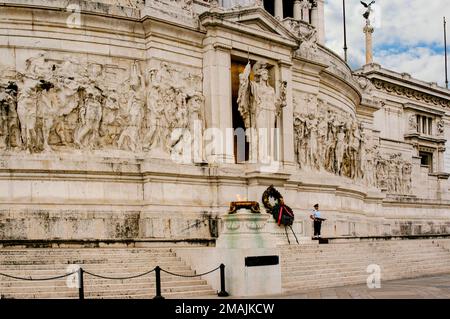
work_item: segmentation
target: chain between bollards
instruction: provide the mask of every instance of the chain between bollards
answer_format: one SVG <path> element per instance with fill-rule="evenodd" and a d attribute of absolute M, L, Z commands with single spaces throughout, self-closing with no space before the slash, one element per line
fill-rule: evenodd
<path fill-rule="evenodd" d="M 79 294 L 79 298 L 80 300 L 84 300 L 84 280 L 83 276 L 84 270 L 80 267 L 78 270 L 78 280 Z"/>
<path fill-rule="evenodd" d="M 219 297 L 225 297 L 229 296 L 225 289 L 225 265 L 222 263 L 220 266 L 220 275 L 221 291 L 217 293 Z"/>
<path fill-rule="evenodd" d="M 152 299 L 165 299 L 161 294 L 161 268 L 158 266 L 156 266 L 155 269 L 156 288 L 156 294 L 154 298 Z"/>
<path fill-rule="evenodd" d="M 31 281 L 52 280 L 67 277 L 76 273 L 78 274 L 78 281 L 79 299 L 84 301 L 84 273 L 91 275 L 95 277 L 106 279 L 117 280 L 121 280 L 141 277 L 155 271 L 156 287 L 156 296 L 152 299 L 165 299 L 161 294 L 161 270 L 169 274 L 182 277 L 198 277 L 206 275 L 220 269 L 220 277 L 221 289 L 219 293 L 218 291 L 218 296 L 223 297 L 229 296 L 225 289 L 225 265 L 221 264 L 220 266 L 214 269 L 204 273 L 195 275 L 183 275 L 174 273 L 164 270 L 157 266 L 153 269 L 142 274 L 126 277 L 111 277 L 103 276 L 92 273 L 85 271 L 81 267 L 74 271 L 74 272 L 59 276 L 47 278 L 40 278 L 36 279 L 19 277 L 0 273 L 0 276 L 3 276 L 19 280 L 27 280 Z"/>

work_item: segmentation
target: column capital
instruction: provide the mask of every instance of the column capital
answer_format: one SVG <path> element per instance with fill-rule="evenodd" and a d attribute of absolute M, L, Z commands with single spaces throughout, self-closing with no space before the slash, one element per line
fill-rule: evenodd
<path fill-rule="evenodd" d="M 229 45 L 222 43 L 221 43 L 218 42 L 213 44 L 213 48 L 216 50 L 219 50 L 228 52 L 232 50 L 232 46 L 230 45 Z"/>
<path fill-rule="evenodd" d="M 374 27 L 373 27 L 370 25 L 366 25 L 363 30 L 363 31 L 365 34 L 370 33 L 374 33 Z"/>
<path fill-rule="evenodd" d="M 278 60 L 278 65 L 281 67 L 290 68 L 294 65 L 293 64 L 291 61 L 283 60 Z"/>

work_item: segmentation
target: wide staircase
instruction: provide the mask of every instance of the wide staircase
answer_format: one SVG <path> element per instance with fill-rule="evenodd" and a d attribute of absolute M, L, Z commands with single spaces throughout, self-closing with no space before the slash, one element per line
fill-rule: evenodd
<path fill-rule="evenodd" d="M 394 240 L 386 241 L 316 244 L 281 246 L 282 287 L 284 293 L 305 291 L 320 288 L 341 286 L 366 283 L 369 276 L 375 268 L 368 269 L 368 265 L 379 265 L 381 272 L 381 282 L 389 280 L 418 277 L 446 273 L 450 273 L 450 240 L 441 240 Z"/>
<path fill-rule="evenodd" d="M 85 271 L 105 277 L 113 277 L 118 278 L 136 276 L 152 269 L 157 265 L 166 271 L 186 276 L 196 275 L 194 271 L 187 265 L 169 248 L 93 248 L 71 249 L 36 249 L 0 249 L 0 272 L 17 277 L 36 278 L 43 278 L 54 277 L 70 273 L 76 269 L 78 264 Z M 155 271 L 146 275 L 130 279 L 104 279 L 84 273 L 84 295 L 86 299 L 93 298 L 153 298 L 155 294 Z M 8 278 L 0 275 L 0 298 L 14 298 L 18 299 L 27 298 L 79 298 L 79 291 L 75 285 L 78 279 L 75 275 L 54 280 L 42 281 L 27 281 Z M 180 277 L 161 272 L 161 295 L 166 298 L 187 298 L 204 296 L 216 294 L 203 278 L 197 277 Z"/>

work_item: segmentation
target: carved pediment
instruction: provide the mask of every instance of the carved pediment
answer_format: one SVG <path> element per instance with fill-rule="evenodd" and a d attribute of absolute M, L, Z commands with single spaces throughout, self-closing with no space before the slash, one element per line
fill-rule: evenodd
<path fill-rule="evenodd" d="M 261 9 L 259 9 L 258 12 L 248 13 L 249 14 L 239 15 L 234 18 L 230 18 L 230 21 L 234 21 L 239 23 L 256 29 L 261 30 L 275 34 L 282 37 L 289 38 L 295 40 L 295 38 L 278 20 L 274 18 L 269 14 Z"/>
<path fill-rule="evenodd" d="M 280 34 L 269 25 L 262 20 L 258 19 L 254 19 L 252 20 L 242 21 L 241 23 L 246 25 L 257 29 L 260 30 L 273 33 L 280 35 Z"/>
<path fill-rule="evenodd" d="M 241 33 L 246 33 L 251 35 L 273 39 L 278 39 L 281 41 L 290 41 L 292 46 L 296 46 L 298 41 L 297 37 L 278 20 L 271 15 L 261 7 L 243 7 L 227 10 L 212 10 L 205 12 L 200 15 L 201 24 L 206 27 L 211 24 L 216 25 L 220 24 L 231 29 L 237 29 Z"/>

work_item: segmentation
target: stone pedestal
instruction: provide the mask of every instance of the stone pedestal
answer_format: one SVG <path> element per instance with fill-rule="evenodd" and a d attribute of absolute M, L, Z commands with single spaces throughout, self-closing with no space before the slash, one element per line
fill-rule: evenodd
<path fill-rule="evenodd" d="M 216 248 L 221 256 L 226 267 L 226 290 L 233 296 L 255 296 L 281 293 L 281 273 L 280 264 L 264 266 L 255 266 L 247 267 L 245 263 L 245 257 L 268 256 L 280 256 L 276 247 L 277 243 L 275 239 L 268 231 L 266 226 L 269 215 L 251 213 L 250 210 L 242 209 L 235 214 L 229 214 L 223 217 L 224 227 L 223 232 L 217 241 Z"/>

